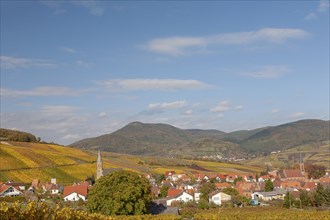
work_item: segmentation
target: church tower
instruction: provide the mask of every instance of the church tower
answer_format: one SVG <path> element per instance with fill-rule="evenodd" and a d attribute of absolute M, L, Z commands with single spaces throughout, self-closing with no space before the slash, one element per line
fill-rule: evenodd
<path fill-rule="evenodd" d="M 100 178 L 102 175 L 103 177 L 103 164 L 101 156 L 101 154 L 100 150 L 98 150 L 98 154 L 97 165 L 96 176 L 96 180 Z"/>
<path fill-rule="evenodd" d="M 304 163 L 302 159 L 301 152 L 300 153 L 300 159 L 299 164 L 300 170 L 303 176 L 304 174 L 305 176 L 305 172 Z M 299 146 L 299 150 L 300 152 L 300 148 Z"/>

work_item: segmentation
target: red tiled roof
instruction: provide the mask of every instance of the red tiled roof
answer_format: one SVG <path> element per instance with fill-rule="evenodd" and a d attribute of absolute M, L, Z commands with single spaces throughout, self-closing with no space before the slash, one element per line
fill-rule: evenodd
<path fill-rule="evenodd" d="M 291 188 L 289 187 L 296 188 L 301 188 L 301 183 L 298 181 L 284 181 L 286 182 L 282 182 L 282 184 L 281 184 L 283 188 Z"/>
<path fill-rule="evenodd" d="M 5 191 L 10 187 L 12 186 L 10 186 L 5 184 L 1 184 L 3 185 L 0 185 L 0 193 L 4 192 Z"/>
<path fill-rule="evenodd" d="M 230 184 L 226 182 L 222 183 L 215 183 L 216 188 L 224 188 L 231 187 L 231 184 Z"/>
<path fill-rule="evenodd" d="M 167 197 L 174 197 L 182 193 L 183 191 L 184 190 L 176 189 L 169 189 L 167 195 Z"/>
<path fill-rule="evenodd" d="M 165 173 L 165 177 L 171 176 L 171 175 L 175 174 L 175 171 L 166 171 Z"/>
<path fill-rule="evenodd" d="M 293 178 L 300 177 L 304 177 L 301 172 L 300 170 L 296 169 L 287 169 L 283 170 L 283 172 L 286 178 Z"/>
<path fill-rule="evenodd" d="M 73 193 L 76 193 L 81 195 L 85 197 L 87 197 L 88 189 L 89 188 L 85 185 L 75 185 L 73 186 L 65 186 L 64 188 L 63 197 L 65 197 Z"/>
<path fill-rule="evenodd" d="M 306 182 L 303 188 L 306 189 L 315 189 L 317 187 L 317 183 L 315 182 Z"/>
<path fill-rule="evenodd" d="M 318 180 L 321 182 L 330 182 L 330 178 L 328 177 L 322 177 Z"/>

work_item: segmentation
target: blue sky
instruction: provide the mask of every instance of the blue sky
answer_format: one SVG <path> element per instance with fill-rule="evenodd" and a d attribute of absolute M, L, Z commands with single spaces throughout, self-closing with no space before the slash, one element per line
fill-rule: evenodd
<path fill-rule="evenodd" d="M 170 124 L 182 128 L 218 129 L 226 132 L 280 124 L 307 118 L 329 120 L 329 1 L 160 1 L 1 1 L 1 127 L 31 132 L 44 140 L 67 144 L 85 138 L 110 133 L 133 121 Z"/>

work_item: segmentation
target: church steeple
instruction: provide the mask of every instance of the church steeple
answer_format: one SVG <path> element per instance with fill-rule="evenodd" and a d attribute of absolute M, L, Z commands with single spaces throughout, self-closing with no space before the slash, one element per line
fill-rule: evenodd
<path fill-rule="evenodd" d="M 102 175 L 103 177 L 103 161 L 102 163 L 101 153 L 99 149 L 98 151 L 97 166 L 96 176 L 96 180 L 100 178 Z"/>

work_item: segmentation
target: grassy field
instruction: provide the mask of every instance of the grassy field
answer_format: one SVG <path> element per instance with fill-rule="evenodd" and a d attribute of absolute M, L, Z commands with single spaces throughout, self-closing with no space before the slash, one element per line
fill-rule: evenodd
<path fill-rule="evenodd" d="M 70 184 L 74 182 L 83 180 L 92 175 L 95 175 L 96 169 L 97 151 L 85 151 L 73 148 L 50 144 L 28 143 L 18 142 L 0 143 L 0 181 L 6 181 L 10 180 L 28 183 L 31 183 L 33 179 L 38 179 L 43 182 L 50 181 L 51 178 L 57 178 L 58 182 L 65 184 Z M 258 166 L 221 163 L 217 162 L 188 160 L 168 158 L 160 158 L 141 156 L 136 156 L 106 152 L 102 152 L 103 164 L 104 169 L 120 168 L 135 171 L 141 173 L 154 173 L 163 174 L 169 170 L 173 170 L 179 173 L 188 173 L 186 174 L 201 173 L 256 173 L 263 170 Z"/>

